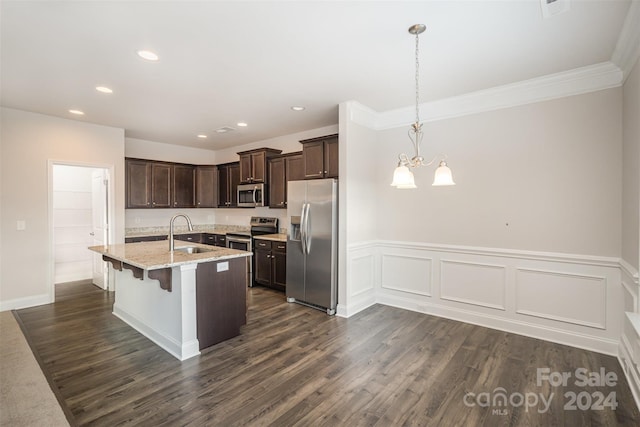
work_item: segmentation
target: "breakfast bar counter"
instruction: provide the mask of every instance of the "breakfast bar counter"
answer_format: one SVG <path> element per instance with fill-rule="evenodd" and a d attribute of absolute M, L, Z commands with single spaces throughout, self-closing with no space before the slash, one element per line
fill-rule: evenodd
<path fill-rule="evenodd" d="M 246 292 L 248 281 L 248 264 L 253 253 L 232 249 L 177 241 L 174 251 L 169 251 L 168 241 L 155 241 L 90 247 L 89 249 L 102 254 L 104 260 L 109 262 L 115 286 L 115 300 L 112 313 L 180 360 L 184 360 L 198 355 L 200 350 L 239 334 L 241 325 L 246 324 Z"/>

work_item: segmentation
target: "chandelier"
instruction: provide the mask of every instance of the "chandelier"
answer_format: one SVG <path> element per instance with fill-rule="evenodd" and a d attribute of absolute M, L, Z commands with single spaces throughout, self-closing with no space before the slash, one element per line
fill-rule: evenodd
<path fill-rule="evenodd" d="M 407 189 L 416 188 L 414 176 L 410 168 L 415 168 L 423 165 L 428 166 L 434 163 L 438 156 L 434 157 L 431 161 L 426 162 L 420 153 L 420 147 L 423 136 L 422 127 L 419 116 L 419 34 L 425 31 L 426 27 L 424 24 L 415 24 L 408 29 L 409 33 L 415 35 L 415 85 L 416 89 L 415 96 L 415 121 L 411 126 L 408 132 L 409 139 L 411 140 L 414 150 L 414 155 L 411 159 L 403 153 L 398 156 L 399 161 L 393 175 L 393 180 L 391 185 L 399 189 Z M 452 174 L 446 162 L 446 156 L 440 160 L 434 176 L 433 186 L 455 185 L 452 178 Z"/>

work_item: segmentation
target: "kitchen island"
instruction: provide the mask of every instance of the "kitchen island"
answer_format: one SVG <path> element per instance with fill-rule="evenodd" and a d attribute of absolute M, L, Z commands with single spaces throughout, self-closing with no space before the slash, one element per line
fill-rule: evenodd
<path fill-rule="evenodd" d="M 241 325 L 246 324 L 246 296 L 248 280 L 248 261 L 253 253 L 244 251 L 199 244 L 180 242 L 172 252 L 166 240 L 90 247 L 89 249 L 102 254 L 104 260 L 109 262 L 114 275 L 115 291 L 114 314 L 181 361 L 200 354 L 200 350 L 239 334 Z"/>

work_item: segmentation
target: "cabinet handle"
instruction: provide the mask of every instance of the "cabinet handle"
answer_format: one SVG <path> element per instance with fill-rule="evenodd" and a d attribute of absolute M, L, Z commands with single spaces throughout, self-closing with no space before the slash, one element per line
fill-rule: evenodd
<path fill-rule="evenodd" d="M 325 169 L 324 173 L 327 174 L 327 171 Z"/>
<path fill-rule="evenodd" d="M 322 171 L 317 172 L 320 174 L 322 174 Z"/>

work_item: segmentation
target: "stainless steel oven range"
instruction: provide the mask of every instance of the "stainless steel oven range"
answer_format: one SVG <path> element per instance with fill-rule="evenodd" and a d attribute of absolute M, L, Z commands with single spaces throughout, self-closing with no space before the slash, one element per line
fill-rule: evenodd
<path fill-rule="evenodd" d="M 226 243 L 229 248 L 254 252 L 255 248 L 253 237 L 259 235 L 274 234 L 278 232 L 278 218 L 262 217 L 251 217 L 250 224 L 250 231 L 246 232 L 235 232 L 227 233 Z M 254 257 L 249 257 L 249 286 L 253 286 Z"/>

